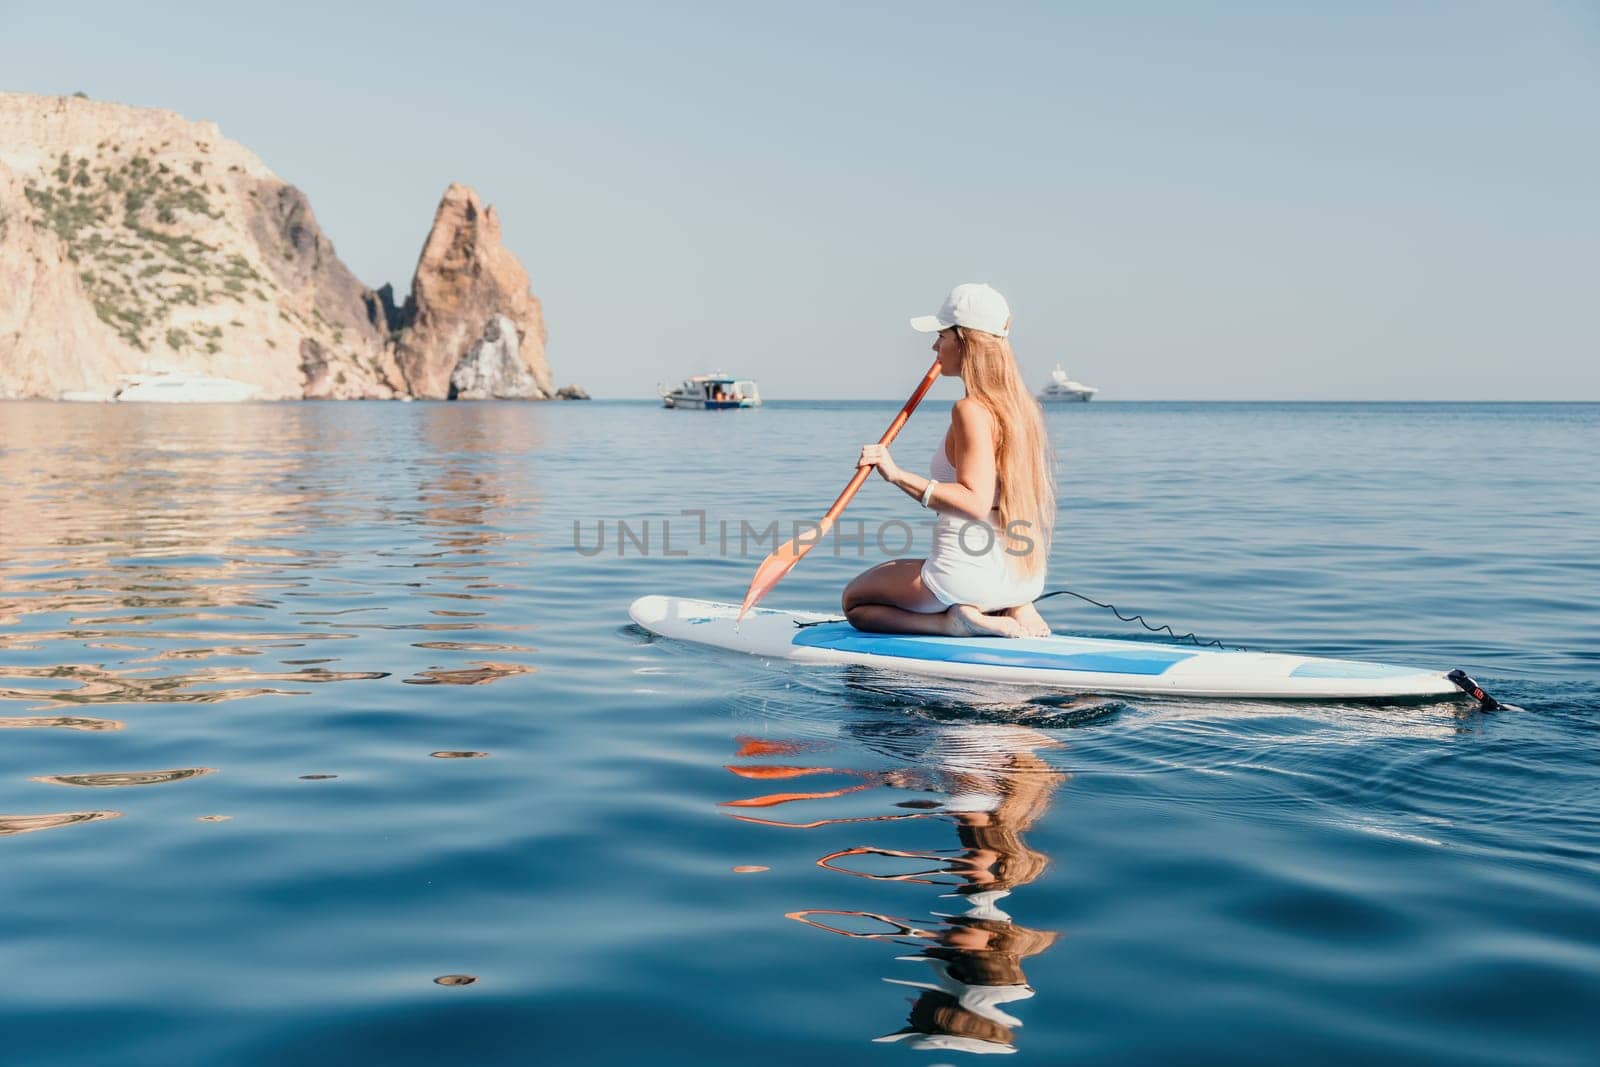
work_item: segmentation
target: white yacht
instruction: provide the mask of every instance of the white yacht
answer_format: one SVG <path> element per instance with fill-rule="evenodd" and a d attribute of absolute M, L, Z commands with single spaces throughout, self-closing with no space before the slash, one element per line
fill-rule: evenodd
<path fill-rule="evenodd" d="M 665 408 L 704 410 L 716 410 L 759 407 L 762 403 L 758 387 L 753 380 L 735 378 L 720 372 L 689 377 L 675 387 L 668 388 L 658 384 L 658 392 Z"/>
<path fill-rule="evenodd" d="M 241 402 L 253 399 L 260 391 L 259 386 L 230 379 L 168 372 L 158 372 L 122 376 L 123 385 L 113 394 L 112 399 L 119 402 L 209 403 Z"/>
<path fill-rule="evenodd" d="M 1044 403 L 1067 402 L 1087 402 L 1098 392 L 1097 388 L 1070 379 L 1058 363 L 1052 374 L 1052 379 L 1038 395 L 1038 399 Z"/>

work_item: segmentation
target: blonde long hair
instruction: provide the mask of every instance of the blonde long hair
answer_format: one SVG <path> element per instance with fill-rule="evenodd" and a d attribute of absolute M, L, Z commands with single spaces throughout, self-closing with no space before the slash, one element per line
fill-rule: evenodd
<path fill-rule="evenodd" d="M 1055 465 L 1038 402 L 1024 384 L 1008 340 L 991 334 L 958 326 L 954 328 L 962 351 L 961 375 L 969 397 L 977 400 L 993 416 L 996 427 L 995 451 L 1001 530 L 1009 532 L 1013 521 L 1026 522 L 1025 530 L 1035 543 L 1025 554 L 1012 557 L 1013 565 L 1026 576 L 1041 574 L 1047 563 L 1056 510 Z M 1007 536 L 1013 552 L 1022 552 L 1027 543 Z"/>

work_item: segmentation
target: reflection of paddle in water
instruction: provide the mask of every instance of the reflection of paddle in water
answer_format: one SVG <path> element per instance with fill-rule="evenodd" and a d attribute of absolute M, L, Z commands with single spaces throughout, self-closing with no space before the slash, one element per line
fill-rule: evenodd
<path fill-rule="evenodd" d="M 989 1053 L 1015 1052 L 1014 1031 L 1022 1022 L 1000 1006 L 1033 997 L 1021 961 L 1051 948 L 1059 934 L 1019 926 L 998 906 L 1016 887 L 1031 883 L 1043 874 L 1049 859 L 1026 844 L 1022 836 L 1043 815 L 1064 777 L 1036 753 L 1058 743 L 1038 731 L 1014 726 L 966 725 L 934 733 L 932 749 L 919 753 L 917 764 L 885 772 L 850 772 L 833 768 L 784 766 L 771 777 L 793 778 L 803 773 L 860 775 L 888 788 L 943 794 L 943 802 L 901 802 L 922 810 L 787 823 L 739 815 L 740 820 L 805 830 L 847 823 L 936 818 L 955 823 L 958 849 L 898 849 L 856 845 L 831 851 L 816 862 L 825 869 L 873 880 L 949 886 L 968 905 L 964 914 L 918 923 L 874 912 L 814 908 L 790 913 L 787 917 L 837 935 L 916 947 L 917 952 L 896 959 L 926 963 L 931 972 L 916 979 L 895 977 L 884 980 L 919 990 L 903 1028 L 874 1040 L 916 1048 Z M 829 798 L 871 787 L 863 785 L 843 789 L 751 799 L 758 805 Z M 888 869 L 864 870 L 859 858 L 885 861 Z M 746 779 L 763 777 L 743 766 L 735 771 Z M 775 745 L 773 754 L 793 755 L 793 749 Z"/>

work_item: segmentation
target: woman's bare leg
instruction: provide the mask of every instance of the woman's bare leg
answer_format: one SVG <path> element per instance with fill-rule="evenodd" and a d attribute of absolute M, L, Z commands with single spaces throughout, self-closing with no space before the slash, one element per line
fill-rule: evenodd
<path fill-rule="evenodd" d="M 948 608 L 923 585 L 920 575 L 923 559 L 901 559 L 880 564 L 859 575 L 848 584 L 842 597 L 842 607 L 850 623 L 859 630 L 874 632 L 928 634 L 947 636 L 1023 636 L 1022 627 L 1007 615 L 988 616 L 969 604 Z"/>
<path fill-rule="evenodd" d="M 874 566 L 856 577 L 846 587 L 842 596 L 842 608 L 851 624 L 858 629 L 873 632 L 918 633 L 942 635 L 947 633 L 946 606 L 922 584 L 920 574 L 923 561 L 919 559 L 898 559 Z"/>

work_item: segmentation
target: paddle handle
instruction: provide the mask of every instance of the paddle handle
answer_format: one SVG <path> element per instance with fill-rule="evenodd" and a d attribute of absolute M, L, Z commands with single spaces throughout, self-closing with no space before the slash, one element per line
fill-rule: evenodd
<path fill-rule="evenodd" d="M 886 446 L 893 441 L 940 375 L 940 364 L 937 357 L 928 371 L 879 440 L 878 444 Z M 868 466 L 858 467 L 855 475 L 821 520 L 821 527 L 825 530 L 830 527 L 865 482 L 873 468 Z"/>

